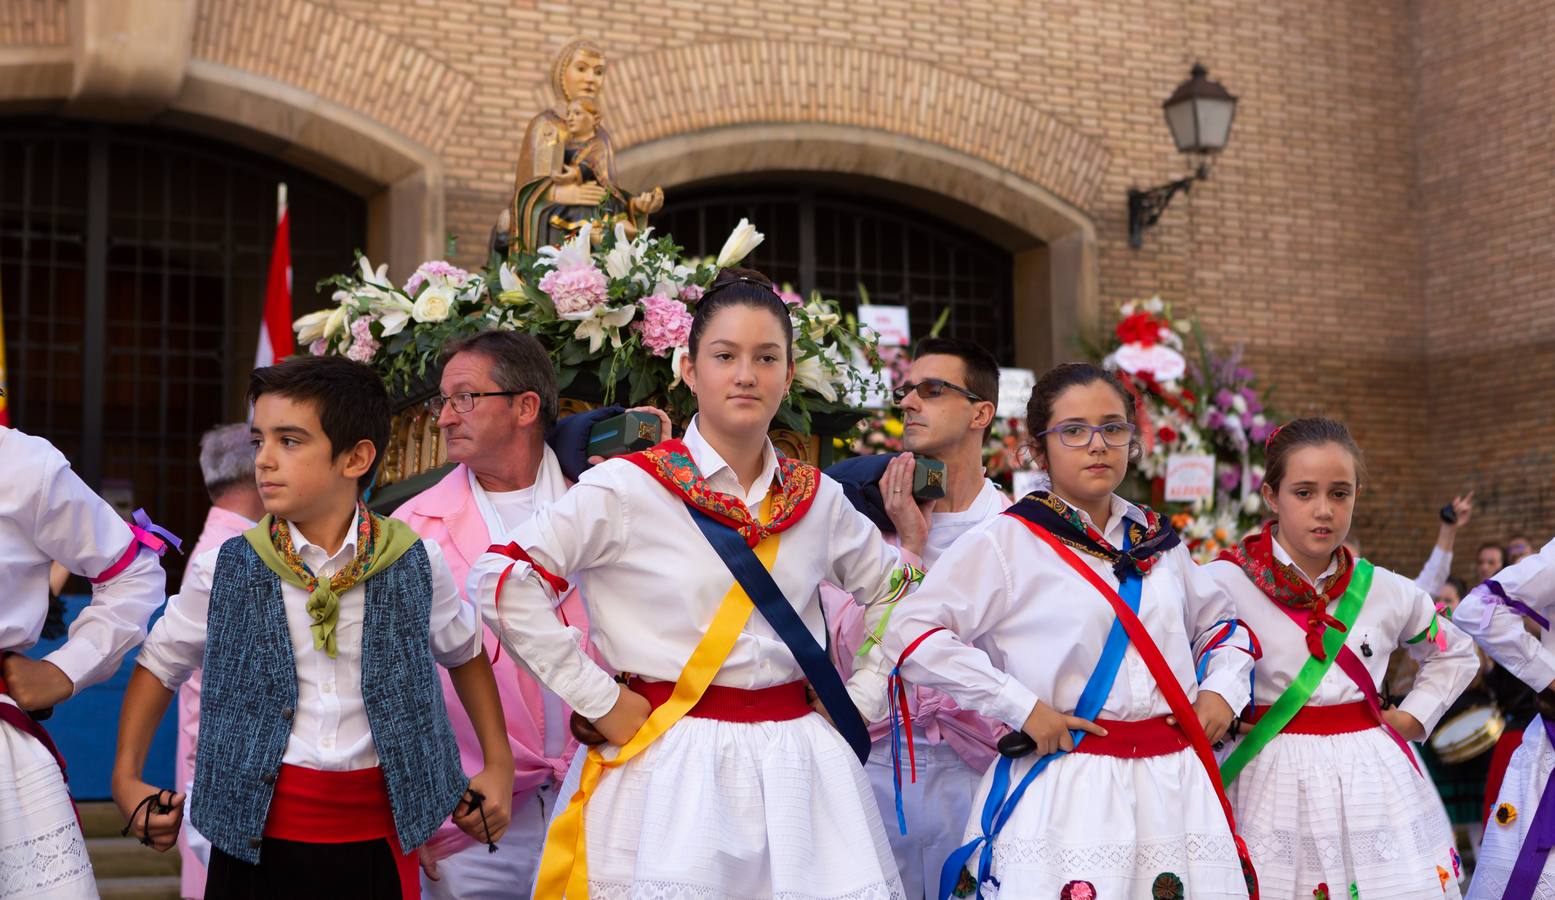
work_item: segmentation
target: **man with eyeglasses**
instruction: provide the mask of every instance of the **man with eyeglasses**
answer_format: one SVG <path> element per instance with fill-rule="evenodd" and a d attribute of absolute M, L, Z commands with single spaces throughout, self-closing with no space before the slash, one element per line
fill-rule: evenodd
<path fill-rule="evenodd" d="M 994 417 L 999 377 L 997 362 L 987 350 L 967 341 L 931 337 L 920 342 L 904 383 L 893 393 L 904 424 L 903 445 L 907 453 L 938 459 L 946 465 L 945 497 L 921 506 L 913 500 L 911 480 L 882 477 L 883 457 L 867 457 L 838 464 L 827 472 L 845 484 L 877 478 L 882 509 L 864 509 L 880 525 L 882 510 L 897 538 L 907 544 L 910 536 L 925 534 L 923 562 L 927 569 L 963 532 L 1001 513 L 1011 502 L 984 473 L 984 445 Z M 917 773 L 916 783 L 902 772 L 902 807 L 908 833 L 903 836 L 896 824 L 895 780 L 889 747 L 891 722 L 876 723 L 870 731 L 876 742 L 867 767 L 908 898 L 926 897 L 936 886 L 941 863 L 962 841 L 962 830 L 981 776 L 996 756 L 995 741 L 1007 728 L 957 706 L 945 694 L 918 688 L 909 698 Z M 865 638 L 861 609 L 843 592 L 826 585 L 822 592 L 839 667 L 848 675 L 854 656 Z M 850 497 L 873 495 L 873 491 L 848 490 Z"/>
<path fill-rule="evenodd" d="M 444 349 L 439 394 L 429 401 L 454 469 L 434 486 L 405 502 L 394 513 L 424 538 L 438 543 L 462 593 L 470 566 L 489 546 L 563 493 L 570 486 L 557 455 L 546 443 L 547 430 L 557 419 L 559 401 L 555 373 L 544 347 L 530 335 L 507 331 L 486 331 L 450 342 Z M 528 894 L 537 872 L 549 813 L 576 746 L 568 727 L 569 709 L 506 654 L 497 655 L 497 638 L 487 628 L 484 641 L 493 664 L 516 766 L 511 826 L 493 854 L 447 822 L 422 849 L 423 893 L 426 897 L 470 899 Z M 441 672 L 445 697 L 466 772 L 479 771 L 484 763 L 475 732 L 446 673 Z M 558 612 L 581 644 L 587 642 L 587 621 L 581 598 L 574 589 L 565 596 Z M 659 412 L 667 437 L 669 421 Z"/>

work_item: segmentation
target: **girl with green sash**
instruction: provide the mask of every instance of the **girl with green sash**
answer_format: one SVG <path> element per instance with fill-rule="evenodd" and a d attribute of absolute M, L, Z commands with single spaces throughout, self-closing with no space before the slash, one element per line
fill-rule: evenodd
<path fill-rule="evenodd" d="M 1445 821 L 1433 812 L 1432 785 L 1421 773 L 1407 741 L 1423 739 L 1477 671 L 1477 658 L 1469 638 L 1435 613 L 1434 601 L 1407 578 L 1353 556 L 1342 542 L 1349 531 L 1364 470 L 1360 451 L 1343 423 L 1318 417 L 1290 421 L 1270 437 L 1262 495 L 1274 519 L 1204 569 L 1233 599 L 1239 617 L 1258 634 L 1264 651 L 1255 671 L 1254 705 L 1222 765 L 1224 781 L 1266 897 L 1400 898 L 1459 897 L 1459 865 Z M 1392 651 L 1405 644 L 1421 665 L 1412 690 L 1397 708 L 1382 709 L 1377 690 Z"/>

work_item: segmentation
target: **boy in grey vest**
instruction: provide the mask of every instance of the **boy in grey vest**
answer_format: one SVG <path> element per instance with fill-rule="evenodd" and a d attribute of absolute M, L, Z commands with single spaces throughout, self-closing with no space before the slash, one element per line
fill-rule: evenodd
<path fill-rule="evenodd" d="M 338 357 L 301 357 L 254 371 L 249 388 L 256 477 L 267 514 L 254 529 L 191 561 L 181 589 L 151 632 L 125 694 L 112 794 L 136 835 L 160 851 L 172 847 L 181 824 L 182 795 L 145 784 L 140 777 L 154 730 L 179 684 L 203 666 L 202 726 L 198 738 L 191 818 L 212 845 L 206 897 L 414 897 L 420 892 L 415 850 L 449 817 L 476 840 L 495 844 L 508 824 L 514 765 L 477 615 L 461 598 L 437 545 L 424 543 L 403 523 L 370 514 L 360 500 L 388 437 L 389 409 L 384 385 L 369 367 Z M 445 665 L 478 734 L 486 767 L 471 780 L 463 774 L 434 665 Z"/>

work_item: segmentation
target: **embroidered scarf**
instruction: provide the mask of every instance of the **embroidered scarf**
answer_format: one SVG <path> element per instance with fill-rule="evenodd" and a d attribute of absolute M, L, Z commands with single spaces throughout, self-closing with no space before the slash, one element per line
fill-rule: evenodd
<path fill-rule="evenodd" d="M 1147 507 L 1140 507 L 1147 519 L 1144 527 L 1130 520 L 1127 524 L 1130 547 L 1127 551 L 1116 549 L 1093 527 L 1087 524 L 1079 511 L 1055 495 L 1045 491 L 1033 491 L 1010 508 L 1010 513 L 1040 526 L 1071 548 L 1109 562 L 1120 581 L 1132 571 L 1144 577 L 1163 555 L 1181 542 L 1177 533 L 1166 524 L 1163 518 Z"/>
<path fill-rule="evenodd" d="M 244 535 L 266 566 L 285 582 L 309 592 L 306 610 L 312 621 L 311 629 L 315 647 L 333 658 L 337 655 L 336 631 L 339 617 L 339 598 L 352 587 L 396 561 L 420 538 L 406 524 L 369 513 L 360 500 L 357 509 L 357 539 L 355 555 L 350 563 L 326 581 L 320 579 L 307 567 L 294 545 L 287 521 L 268 514 Z"/>
<path fill-rule="evenodd" d="M 1317 660 L 1327 660 L 1322 638 L 1328 626 L 1344 633 L 1346 626 L 1327 612 L 1328 604 L 1343 595 L 1348 588 L 1354 569 L 1354 559 L 1349 549 L 1341 544 L 1338 553 L 1338 568 L 1324 589 L 1320 591 L 1311 584 L 1295 569 L 1276 560 L 1273 554 L 1275 521 L 1265 523 L 1260 533 L 1221 553 L 1218 558 L 1236 563 L 1256 586 L 1273 601 L 1294 609 L 1309 611 L 1306 640 L 1309 652 Z"/>
<path fill-rule="evenodd" d="M 625 457 L 691 505 L 738 531 L 752 549 L 765 537 L 784 531 L 802 518 L 813 503 L 819 482 L 819 470 L 803 462 L 779 456 L 776 483 L 770 491 L 772 520 L 764 523 L 738 498 L 709 488 L 684 442 L 673 438 L 650 448 Z"/>

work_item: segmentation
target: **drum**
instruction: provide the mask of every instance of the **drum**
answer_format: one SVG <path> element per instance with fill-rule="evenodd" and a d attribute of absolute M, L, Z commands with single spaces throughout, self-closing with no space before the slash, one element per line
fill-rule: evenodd
<path fill-rule="evenodd" d="M 1440 760 L 1447 764 L 1458 764 L 1466 762 L 1493 749 L 1505 728 L 1505 721 L 1499 709 L 1493 705 L 1476 705 L 1440 723 L 1430 738 L 1430 746 Z"/>

